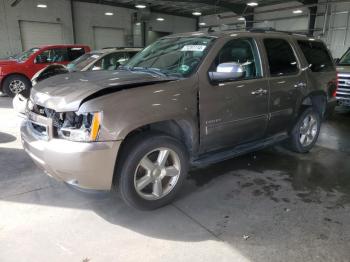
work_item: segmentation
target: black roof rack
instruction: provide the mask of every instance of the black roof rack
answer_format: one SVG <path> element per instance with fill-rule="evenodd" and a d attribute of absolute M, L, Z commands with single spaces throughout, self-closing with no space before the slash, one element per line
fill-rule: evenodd
<path fill-rule="evenodd" d="M 275 30 L 277 29 L 270 27 L 266 27 L 268 28 L 255 28 L 247 29 L 247 31 L 252 32 L 263 32 L 261 33 L 270 32 L 275 32 L 284 33 L 290 35 L 295 35 L 295 34 L 307 36 L 313 36 L 308 33 L 304 32 L 293 31 L 289 31 Z"/>

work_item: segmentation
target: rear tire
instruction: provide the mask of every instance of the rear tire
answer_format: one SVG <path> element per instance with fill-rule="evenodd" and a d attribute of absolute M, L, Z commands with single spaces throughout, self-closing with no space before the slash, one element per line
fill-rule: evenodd
<path fill-rule="evenodd" d="M 291 150 L 298 153 L 306 153 L 310 151 L 317 141 L 319 135 L 321 124 L 321 117 L 316 109 L 312 107 L 307 107 L 299 117 L 297 122 L 294 127 L 292 131 L 289 139 L 288 144 Z"/>
<path fill-rule="evenodd" d="M 128 205 L 141 210 L 152 210 L 171 203 L 179 192 L 185 180 L 188 170 L 188 156 L 186 148 L 178 141 L 174 138 L 162 133 L 149 133 L 139 135 L 128 140 L 122 150 L 120 159 L 117 164 L 117 178 L 119 190 L 122 198 Z"/>
<path fill-rule="evenodd" d="M 10 97 L 14 97 L 17 93 L 21 94 L 25 97 L 28 98 L 30 93 L 31 83 L 27 78 L 21 75 L 11 75 L 4 80 L 3 85 L 3 92 L 9 96 Z"/>

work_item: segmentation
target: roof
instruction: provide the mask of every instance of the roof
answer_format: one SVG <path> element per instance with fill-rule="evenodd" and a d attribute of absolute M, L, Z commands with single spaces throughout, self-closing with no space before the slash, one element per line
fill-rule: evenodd
<path fill-rule="evenodd" d="M 56 45 L 42 45 L 38 47 L 41 48 L 54 48 L 69 47 L 88 47 L 90 46 L 79 44 L 58 44 Z"/>
<path fill-rule="evenodd" d="M 115 52 L 138 52 L 142 50 L 144 48 L 135 48 L 131 47 L 127 47 L 125 48 L 107 48 L 95 50 L 94 50 L 89 53 L 100 53 L 105 54 Z"/>

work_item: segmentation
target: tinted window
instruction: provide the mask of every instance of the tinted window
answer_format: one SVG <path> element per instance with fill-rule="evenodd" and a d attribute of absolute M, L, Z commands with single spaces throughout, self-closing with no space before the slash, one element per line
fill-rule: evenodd
<path fill-rule="evenodd" d="M 256 46 L 252 39 L 236 39 L 230 41 L 226 43 L 217 56 L 212 66 L 211 71 L 215 71 L 219 64 L 233 62 L 241 64 L 244 70 L 245 75 L 244 76 L 245 79 L 256 78 L 261 76 L 261 70 L 260 61 Z"/>
<path fill-rule="evenodd" d="M 264 42 L 267 53 L 270 71 L 271 76 L 280 76 L 294 74 L 298 73 L 298 67 L 296 58 L 292 49 L 289 43 L 282 39 L 265 39 Z"/>
<path fill-rule="evenodd" d="M 329 71 L 334 70 L 334 68 L 332 60 L 327 49 L 324 44 L 320 42 L 306 41 L 298 41 L 298 43 L 309 65 L 310 69 L 314 72 L 318 72 Z"/>
<path fill-rule="evenodd" d="M 67 49 L 65 48 L 57 48 L 53 49 L 48 49 L 44 51 L 39 55 L 36 58 L 36 62 L 39 63 L 57 63 L 61 62 L 68 61 Z"/>
<path fill-rule="evenodd" d="M 72 61 L 78 58 L 84 54 L 85 52 L 84 48 L 76 47 L 72 47 L 74 48 L 68 48 L 68 57 L 69 61 Z"/>

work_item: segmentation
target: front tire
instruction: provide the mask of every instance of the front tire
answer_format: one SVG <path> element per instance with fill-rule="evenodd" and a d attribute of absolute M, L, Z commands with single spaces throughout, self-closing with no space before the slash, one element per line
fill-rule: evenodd
<path fill-rule="evenodd" d="M 165 134 L 155 133 L 143 134 L 126 141 L 121 153 L 121 157 L 117 164 L 119 166 L 117 170 L 119 189 L 121 195 L 123 199 L 128 205 L 140 210 L 152 210 L 171 203 L 179 192 L 185 180 L 188 170 L 188 156 L 186 148 L 176 139 Z"/>
<path fill-rule="evenodd" d="M 21 75 L 11 75 L 4 80 L 3 85 L 3 89 L 4 93 L 10 97 L 14 97 L 17 94 L 21 94 L 26 97 L 28 97 L 30 92 L 31 84 L 31 82 L 25 77 Z"/>
<path fill-rule="evenodd" d="M 321 117 L 317 110 L 313 107 L 309 107 L 304 110 L 302 114 L 299 116 L 298 120 L 293 129 L 289 141 L 289 145 L 291 149 L 295 152 L 300 153 L 305 153 L 309 152 L 317 141 L 319 135 L 321 124 Z"/>

